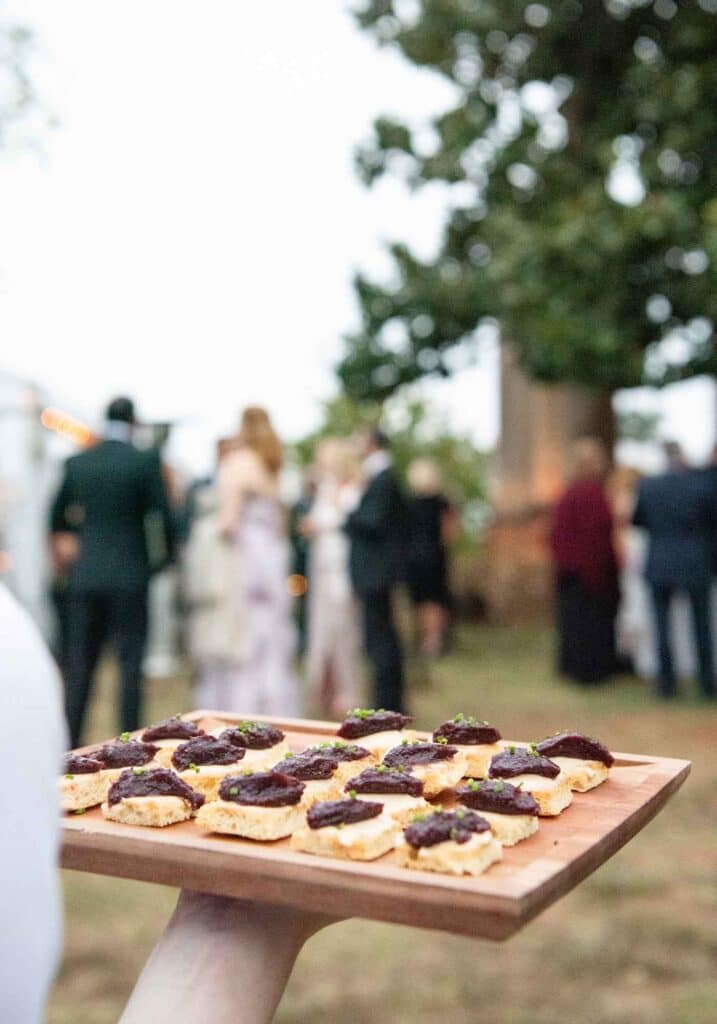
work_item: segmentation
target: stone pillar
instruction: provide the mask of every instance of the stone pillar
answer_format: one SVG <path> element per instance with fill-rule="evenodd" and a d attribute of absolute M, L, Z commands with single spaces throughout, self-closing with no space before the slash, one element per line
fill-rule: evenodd
<path fill-rule="evenodd" d="M 551 509 L 567 478 L 570 446 L 576 438 L 589 435 L 601 437 L 611 451 L 614 441 L 614 419 L 609 395 L 595 393 L 570 385 L 545 385 L 531 382 L 517 364 L 509 346 L 503 345 L 501 368 L 501 435 L 492 489 L 492 499 L 495 516 L 488 534 L 482 585 L 491 615 L 499 619 L 516 619 L 544 611 L 550 600 L 551 578 L 547 539 Z"/>

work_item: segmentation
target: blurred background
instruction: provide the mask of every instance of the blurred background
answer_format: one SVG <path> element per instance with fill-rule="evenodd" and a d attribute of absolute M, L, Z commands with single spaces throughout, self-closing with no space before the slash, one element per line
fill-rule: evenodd
<path fill-rule="evenodd" d="M 376 0 L 348 4 L 135 2 L 4 0 L 0 8 L 0 572 L 58 651 L 62 646 L 62 579 L 51 556 L 49 516 L 67 458 L 92 448 L 102 436 L 105 407 L 118 394 L 132 395 L 138 412 L 135 445 L 159 453 L 180 539 L 175 562 L 153 575 L 145 662 L 147 721 L 193 706 L 197 667 L 188 635 L 187 558 L 197 488 L 213 478 L 217 440 L 233 437 L 245 406 L 265 406 L 284 445 L 278 499 L 289 514 L 288 592 L 298 628 L 302 707 L 316 710 L 318 696 L 301 650 L 310 648 L 311 532 L 300 528 L 322 479 L 321 443 L 380 425 L 390 439 L 396 470 L 415 499 L 416 461 L 432 466 L 427 494 L 441 499 L 446 594 L 428 602 L 401 588 L 397 618 L 406 654 L 406 700 L 426 729 L 460 710 L 494 720 L 505 734 L 533 739 L 568 725 L 600 736 L 611 747 L 692 758 L 696 768 L 684 794 L 623 853 L 504 948 L 358 921 L 337 926 L 306 947 L 278 1014 L 280 1022 L 322 1014 L 331 1021 L 467 1021 L 706 1024 L 715 1020 L 717 947 L 712 749 L 717 733 L 713 709 L 698 703 L 685 599 L 674 602 L 672 627 L 681 697 L 668 706 L 653 699 L 658 654 L 643 571 L 646 536 L 629 524 L 641 482 L 667 470 L 677 450 L 683 471 L 712 474 L 717 436 L 717 114 L 717 0 L 512 0 Z M 613 613 L 615 660 L 603 686 L 570 686 L 555 666 L 555 507 L 574 480 L 575 440 L 599 440 L 612 465 L 603 477 L 622 598 Z M 175 896 L 157 887 L 66 873 L 66 957 L 47 1016 L 51 1024 L 102 1024 L 115 1020 Z M 88 742 L 113 735 L 117 666 L 104 659 L 86 730 Z M 368 702 L 368 676 L 357 659 L 357 693 Z M 407 942 L 416 972 L 410 990 L 404 985 Z"/>

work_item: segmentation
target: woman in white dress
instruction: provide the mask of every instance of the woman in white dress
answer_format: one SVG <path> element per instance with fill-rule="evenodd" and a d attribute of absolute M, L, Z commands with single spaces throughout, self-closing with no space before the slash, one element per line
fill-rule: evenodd
<path fill-rule="evenodd" d="M 242 661 L 236 668 L 230 685 L 225 688 L 227 706 L 221 709 L 250 714 L 299 715 L 298 684 L 292 665 L 295 643 L 295 631 L 291 616 L 291 600 L 287 587 L 289 555 L 284 512 L 279 495 L 279 476 L 283 459 L 282 445 L 265 410 L 259 407 L 248 407 L 243 414 L 234 449 L 221 460 L 218 477 L 219 527 L 223 537 L 234 548 L 236 569 L 242 596 Z"/>
<path fill-rule="evenodd" d="M 233 706 L 238 671 L 245 657 L 245 630 L 242 587 L 240 582 L 238 560 L 234 550 L 223 538 L 219 528 L 217 487 L 210 483 L 195 493 L 191 528 L 183 559 L 183 595 L 186 608 L 185 637 L 187 648 L 195 669 L 195 706 L 210 709 L 227 710 Z"/>
<path fill-rule="evenodd" d="M 310 702 L 326 718 L 340 718 L 358 703 L 357 668 L 360 655 L 360 637 L 357 608 L 349 577 L 349 540 L 342 527 L 361 495 L 358 484 L 359 464 L 351 443 L 344 439 L 326 439 L 318 445 L 315 458 L 316 493 L 309 516 L 301 524 L 301 531 L 310 538 L 309 563 L 309 603 L 307 669 Z"/>

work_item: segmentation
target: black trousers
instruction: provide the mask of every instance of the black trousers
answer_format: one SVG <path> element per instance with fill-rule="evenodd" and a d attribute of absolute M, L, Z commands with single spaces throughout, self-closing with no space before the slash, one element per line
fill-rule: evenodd
<path fill-rule="evenodd" d="M 557 580 L 556 609 L 558 640 L 558 669 L 561 674 L 582 684 L 591 684 L 603 681 L 618 671 L 615 637 L 615 622 L 617 603 L 614 596 L 597 594 L 587 589 L 576 575 L 571 573 L 560 573 Z"/>
<path fill-rule="evenodd" d="M 66 646 L 64 662 L 65 696 L 66 713 L 73 747 L 80 746 L 83 725 L 96 668 L 105 643 L 110 639 L 116 648 L 121 678 L 119 720 L 120 732 L 137 729 L 140 725 L 142 688 L 142 664 L 147 640 L 147 590 L 137 591 L 104 591 L 73 593 L 68 596 Z"/>
<path fill-rule="evenodd" d="M 699 685 L 704 696 L 713 696 L 715 691 L 711 620 L 711 599 L 710 582 L 685 588 L 690 604 L 695 649 L 697 656 Z M 673 661 L 670 628 L 670 608 L 673 596 L 677 593 L 679 588 L 664 585 L 652 584 L 652 598 L 658 646 L 659 668 L 658 691 L 661 696 L 670 697 L 676 692 L 676 680 Z"/>
<path fill-rule="evenodd" d="M 404 691 L 403 656 L 400 641 L 393 617 L 391 590 L 387 588 L 361 594 L 363 614 L 365 650 L 372 666 L 374 684 L 373 707 L 395 711 L 403 711 Z"/>

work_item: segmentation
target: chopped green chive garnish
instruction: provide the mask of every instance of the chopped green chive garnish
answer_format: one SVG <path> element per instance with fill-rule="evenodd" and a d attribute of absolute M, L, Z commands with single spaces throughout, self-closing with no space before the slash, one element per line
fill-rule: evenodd
<path fill-rule="evenodd" d="M 228 793 L 232 796 L 236 796 L 238 793 L 238 787 L 234 786 L 233 786 L 231 787 L 230 787 Z"/>
<path fill-rule="evenodd" d="M 130 732 L 126 731 L 120 735 L 120 741 L 125 742 L 129 741 L 130 739 Z"/>

